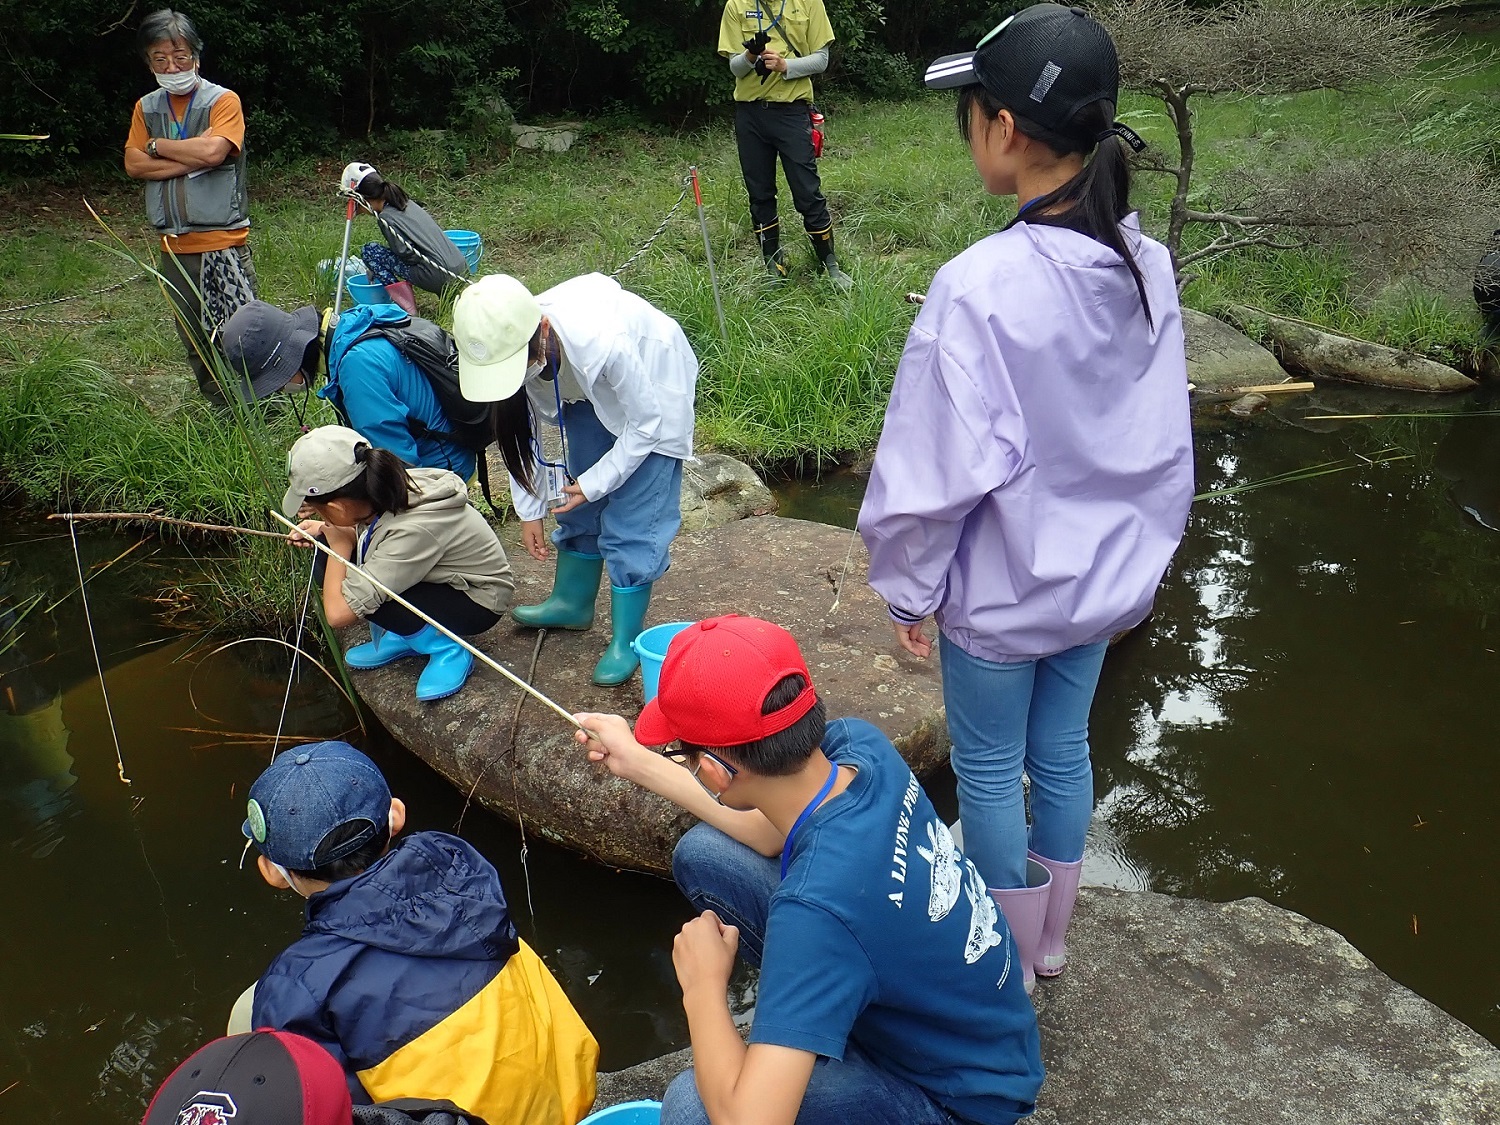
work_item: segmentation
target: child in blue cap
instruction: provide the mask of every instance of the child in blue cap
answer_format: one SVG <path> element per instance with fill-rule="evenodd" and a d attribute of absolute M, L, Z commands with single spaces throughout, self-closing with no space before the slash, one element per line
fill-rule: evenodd
<path fill-rule="evenodd" d="M 317 1042 L 342 1063 L 355 1104 L 397 1098 L 443 1098 L 486 1120 L 524 1125 L 573 1125 L 586 1114 L 594 1098 L 597 1044 L 540 958 L 518 937 L 495 868 L 464 840 L 440 832 L 418 832 L 393 845 L 405 824 L 406 810 L 371 759 L 345 742 L 327 741 L 284 750 L 251 787 L 243 831 L 259 850 L 258 869 L 272 887 L 292 889 L 307 899 L 307 920 L 301 937 L 276 957 L 254 987 L 250 1026 L 295 1032 Z"/>

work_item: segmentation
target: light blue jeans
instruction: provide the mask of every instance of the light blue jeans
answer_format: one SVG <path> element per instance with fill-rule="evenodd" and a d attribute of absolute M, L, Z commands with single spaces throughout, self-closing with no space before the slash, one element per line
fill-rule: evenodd
<path fill-rule="evenodd" d="M 603 557 L 612 585 L 631 588 L 658 580 L 668 567 L 670 545 L 681 525 L 680 507 L 682 464 L 680 460 L 652 452 L 615 491 L 558 516 L 553 541 L 560 549 L 591 557 Z M 615 444 L 616 438 L 599 421 L 590 402 L 563 403 L 563 416 L 568 448 L 568 469 L 575 479 L 599 461 Z"/>
<path fill-rule="evenodd" d="M 1061 863 L 1081 860 L 1094 804 L 1087 722 L 1108 642 L 1082 646 L 1033 661 L 998 663 L 976 658 L 940 634 L 943 690 L 957 786 L 964 850 L 991 888 L 1025 887 L 1026 853 L 1029 849 Z M 1030 777 L 1032 823 L 1028 840 L 1022 771 Z"/>
<path fill-rule="evenodd" d="M 722 920 L 740 928 L 739 954 L 751 965 L 759 966 L 763 952 L 770 897 L 780 882 L 778 859 L 764 857 L 714 828 L 700 823 L 683 836 L 674 851 L 673 878 L 698 912 L 712 908 Z M 818 1058 L 796 1119 L 797 1125 L 959 1125 L 959 1121 L 917 1086 L 882 1069 L 850 1041 L 841 1060 Z M 688 1069 L 671 1082 L 663 1098 L 662 1125 L 710 1125 L 694 1081 L 694 1072 Z"/>

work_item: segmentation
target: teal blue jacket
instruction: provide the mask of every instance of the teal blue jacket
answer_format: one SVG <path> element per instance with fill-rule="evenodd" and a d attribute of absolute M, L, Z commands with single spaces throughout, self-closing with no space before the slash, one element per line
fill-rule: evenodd
<path fill-rule="evenodd" d="M 454 442 L 430 434 L 447 432 L 448 422 L 425 374 L 387 339 L 374 338 L 355 343 L 369 329 L 381 323 L 394 324 L 406 320 L 407 314 L 395 304 L 359 305 L 341 314 L 329 345 L 327 384 L 317 394 L 331 403 L 345 425 L 359 432 L 375 447 L 391 450 L 412 466 L 450 469 L 467 482 L 473 478 L 476 467 L 475 453 Z"/>

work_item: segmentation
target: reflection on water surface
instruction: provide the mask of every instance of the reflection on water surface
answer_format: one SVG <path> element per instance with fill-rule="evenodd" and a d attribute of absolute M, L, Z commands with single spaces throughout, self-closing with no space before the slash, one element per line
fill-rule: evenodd
<path fill-rule="evenodd" d="M 1488 937 L 1500 921 L 1500 757 L 1495 751 L 1493 688 L 1500 671 L 1500 514 L 1500 418 L 1303 426 L 1282 424 L 1200 434 L 1199 473 L 1203 491 L 1400 444 L 1412 459 L 1199 504 L 1152 621 L 1118 646 L 1107 662 L 1092 721 L 1098 804 L 1087 869 L 1091 881 L 1222 900 L 1259 895 L 1335 927 L 1388 973 L 1500 1041 L 1500 990 Z M 10 527 L 0 548 L 0 837 L 5 843 L 6 924 L 0 934 L 0 1091 L 15 1081 L 37 1120 L 138 1121 L 142 1096 L 186 1053 L 219 1031 L 233 997 L 298 930 L 302 904 L 238 868 L 244 790 L 266 760 L 286 689 L 285 653 L 260 644 L 208 655 L 217 642 L 166 631 L 138 598 L 161 572 L 121 562 L 89 584 L 129 786 L 122 784 L 76 594 L 71 550 L 49 525 Z M 684 1029 L 670 963 L 670 940 L 688 911 L 667 883 L 604 870 L 532 839 L 530 916 L 516 830 L 498 818 L 471 809 L 462 832 L 499 866 L 524 934 L 543 952 L 604 1044 L 606 1067 L 618 1067 L 680 1044 Z M 414 827 L 452 830 L 464 798 L 382 736 L 355 734 L 410 806 Z M 357 723 L 328 683 L 312 672 L 293 685 L 285 730 L 300 737 L 334 737 Z M 851 525 L 864 481 L 848 474 L 783 487 L 784 513 Z M 128 543 L 93 534 L 84 539 L 85 565 L 109 561 Z M 951 776 L 930 781 L 940 809 L 953 811 Z"/>

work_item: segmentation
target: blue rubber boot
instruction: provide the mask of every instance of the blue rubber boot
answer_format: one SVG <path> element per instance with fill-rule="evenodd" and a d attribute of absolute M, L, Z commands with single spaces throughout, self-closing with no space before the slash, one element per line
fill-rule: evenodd
<path fill-rule="evenodd" d="M 553 590 L 545 601 L 537 605 L 512 607 L 511 616 L 516 623 L 530 628 L 558 628 L 572 630 L 588 630 L 593 624 L 596 600 L 603 570 L 603 557 L 587 556 L 559 549 Z"/>
<path fill-rule="evenodd" d="M 466 681 L 474 663 L 474 657 L 469 651 L 430 625 L 426 625 L 421 631 L 407 639 L 407 643 L 417 652 L 427 655 L 429 659 L 426 666 L 419 676 L 416 687 L 416 699 L 425 702 L 440 700 L 456 693 Z"/>
<path fill-rule="evenodd" d="M 371 641 L 350 648 L 344 655 L 345 664 L 350 668 L 363 670 L 379 668 L 402 658 L 419 654 L 407 642 L 407 638 L 385 629 L 371 622 L 370 627 Z"/>
<path fill-rule="evenodd" d="M 611 586 L 611 641 L 594 669 L 593 680 L 596 684 L 608 686 L 621 684 L 630 679 L 639 665 L 639 659 L 631 645 L 642 631 L 652 589 L 651 582 L 632 587 Z"/>

